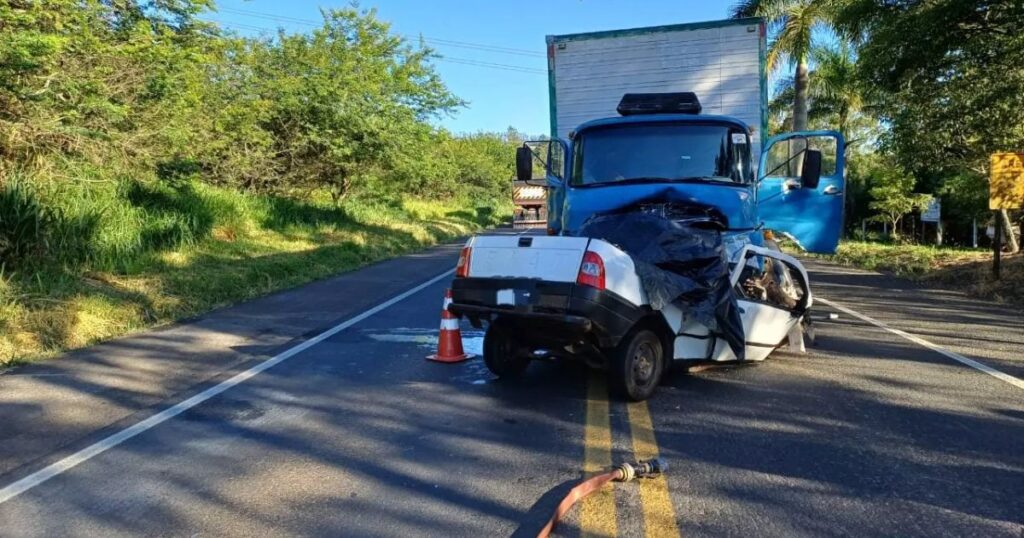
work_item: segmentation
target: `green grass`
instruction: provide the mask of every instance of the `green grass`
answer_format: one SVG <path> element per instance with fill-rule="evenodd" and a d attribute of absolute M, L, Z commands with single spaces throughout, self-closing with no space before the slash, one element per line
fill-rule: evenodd
<path fill-rule="evenodd" d="M 871 270 L 884 271 L 903 276 L 919 277 L 951 265 L 956 265 L 990 258 L 992 253 L 982 250 L 951 247 L 937 247 L 929 245 L 893 244 L 853 241 L 841 243 L 835 255 L 822 257 L 846 265 L 855 266 Z"/>
<path fill-rule="evenodd" d="M 1019 254 L 1011 256 L 1004 255 L 1002 277 L 998 282 L 991 275 L 992 254 L 989 250 L 923 245 L 899 244 L 854 241 L 842 242 L 835 255 L 814 256 L 844 265 L 889 273 L 939 287 L 959 290 L 983 299 L 1024 306 L 1024 257 Z"/>
<path fill-rule="evenodd" d="M 503 214 L 490 206 L 463 201 L 393 200 L 388 203 L 355 199 L 337 208 L 324 201 L 302 202 L 284 198 L 245 194 L 200 183 L 184 183 L 176 186 L 128 181 L 97 186 L 51 185 L 29 190 L 49 212 L 27 226 L 31 208 L 24 201 L 18 227 L 20 237 L 0 227 L 0 247 L 18 237 L 19 261 L 0 266 L 0 365 L 24 362 L 148 328 L 348 270 L 459 237 L 496 224 Z M 5 260 L 15 259 L 10 246 Z"/>

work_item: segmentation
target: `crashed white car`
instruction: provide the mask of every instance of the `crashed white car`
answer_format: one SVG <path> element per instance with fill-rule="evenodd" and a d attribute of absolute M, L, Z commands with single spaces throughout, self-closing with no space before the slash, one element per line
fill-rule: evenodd
<path fill-rule="evenodd" d="M 453 301 L 448 310 L 468 318 L 477 327 L 488 324 L 484 345 L 484 360 L 491 371 L 500 377 L 520 375 L 534 358 L 549 357 L 580 358 L 595 367 L 607 369 L 612 387 L 621 395 L 634 401 L 649 398 L 672 363 L 722 363 L 740 360 L 761 361 L 784 342 L 801 350 L 812 300 L 806 271 L 798 260 L 773 248 L 747 244 L 736 247 L 728 257 L 727 280 L 742 327 L 742 348 L 731 344 L 721 326 L 716 330 L 689 309 L 674 302 L 653 308 L 634 258 L 610 242 L 596 238 L 497 235 L 471 237 L 463 249 L 453 286 Z"/>

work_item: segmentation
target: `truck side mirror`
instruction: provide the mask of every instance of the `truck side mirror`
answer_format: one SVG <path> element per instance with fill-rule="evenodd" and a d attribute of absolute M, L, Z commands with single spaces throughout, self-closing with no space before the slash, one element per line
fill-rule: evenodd
<path fill-rule="evenodd" d="M 533 155 L 531 149 L 525 145 L 524 145 L 516 149 L 516 176 L 518 181 L 528 181 L 532 179 L 533 173 Z"/>
<path fill-rule="evenodd" d="M 815 189 L 819 186 L 822 168 L 822 153 L 818 150 L 808 149 L 804 151 L 800 180 L 802 188 Z"/>

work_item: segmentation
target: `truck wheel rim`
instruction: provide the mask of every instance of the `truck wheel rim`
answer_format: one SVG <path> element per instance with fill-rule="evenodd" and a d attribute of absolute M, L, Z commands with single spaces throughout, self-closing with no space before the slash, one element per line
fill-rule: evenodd
<path fill-rule="evenodd" d="M 639 345 L 636 349 L 633 359 L 633 373 L 635 381 L 639 384 L 645 384 L 650 380 L 653 375 L 655 359 L 654 349 L 650 344 L 645 342 Z"/>

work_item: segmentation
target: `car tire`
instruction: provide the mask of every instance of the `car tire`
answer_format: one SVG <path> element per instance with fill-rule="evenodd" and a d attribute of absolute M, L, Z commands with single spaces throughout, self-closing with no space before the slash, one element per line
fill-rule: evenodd
<path fill-rule="evenodd" d="M 644 401 L 652 396 L 661 380 L 665 367 L 664 351 L 661 339 L 652 330 L 642 329 L 628 336 L 612 351 L 609 363 L 610 369 L 609 373 L 611 385 L 618 395 L 632 401 Z"/>
<path fill-rule="evenodd" d="M 507 326 L 501 323 L 491 323 L 484 337 L 483 350 L 483 358 L 486 365 L 493 374 L 500 378 L 512 378 L 521 376 L 528 366 L 530 359 L 523 347 L 517 344 L 512 333 Z"/>

